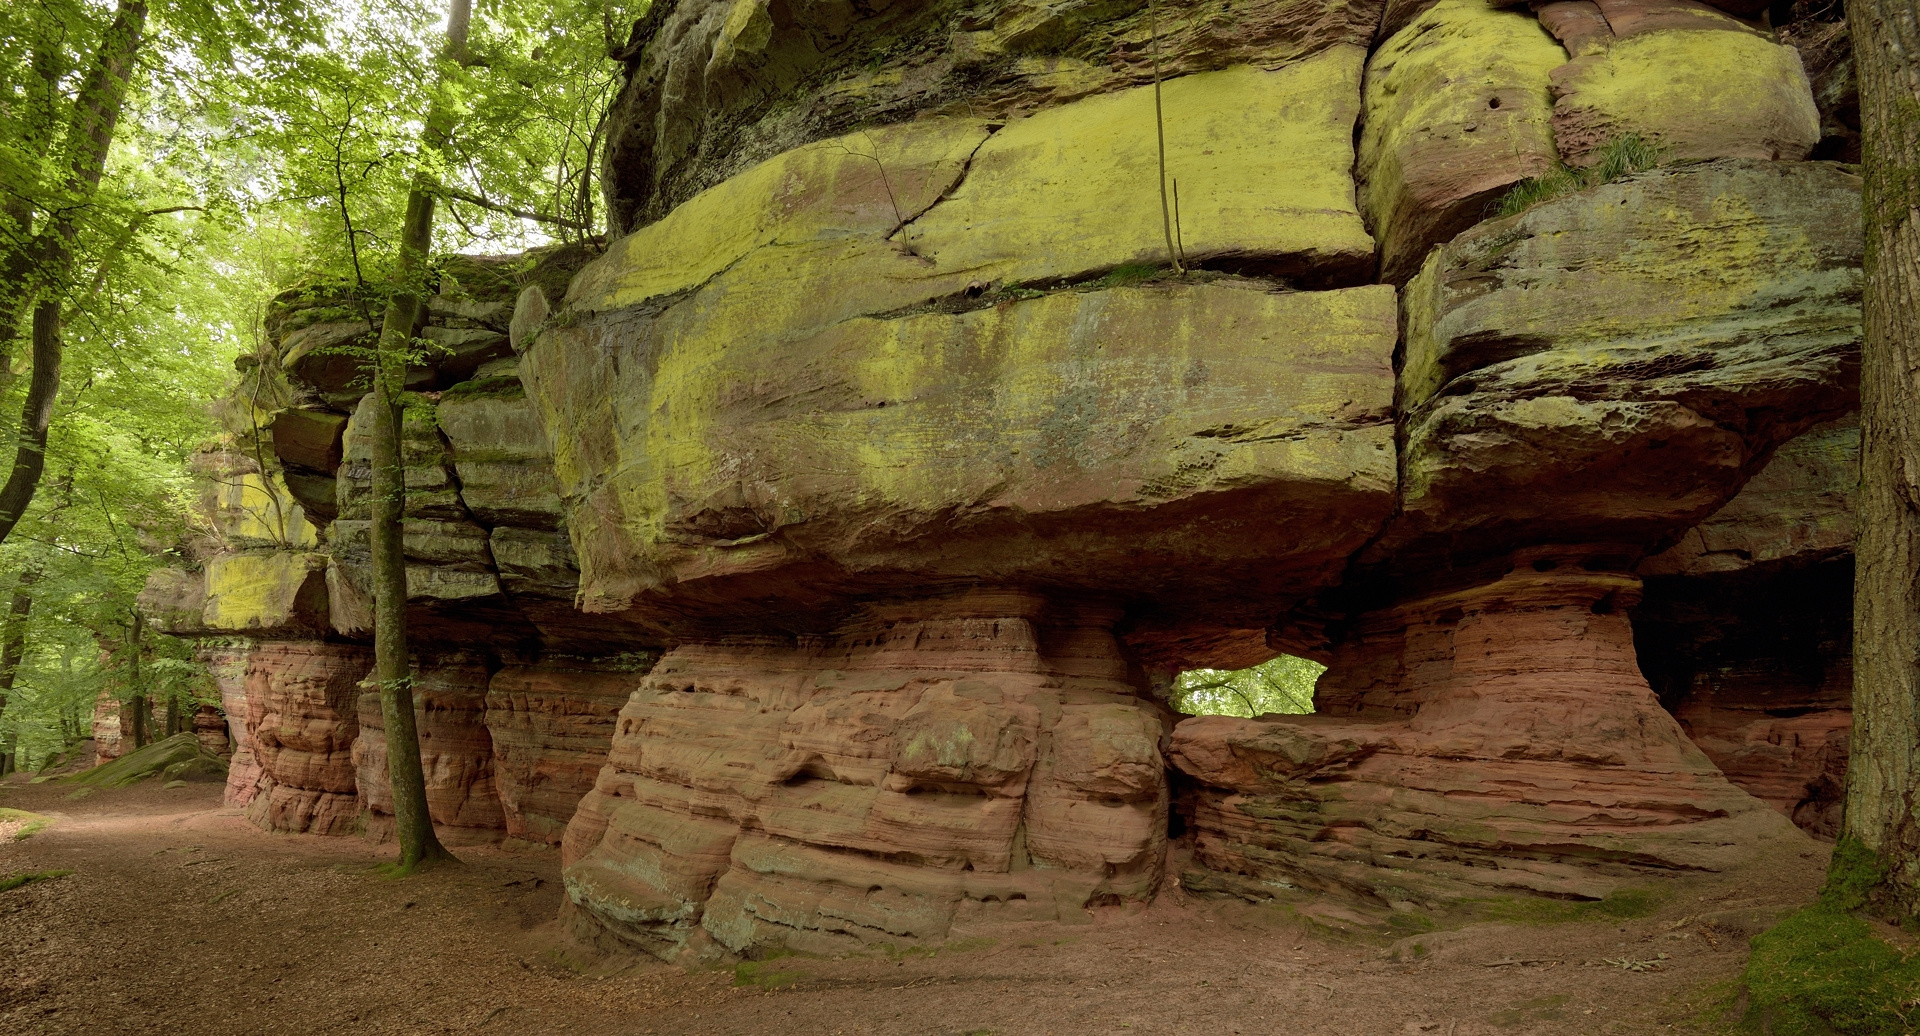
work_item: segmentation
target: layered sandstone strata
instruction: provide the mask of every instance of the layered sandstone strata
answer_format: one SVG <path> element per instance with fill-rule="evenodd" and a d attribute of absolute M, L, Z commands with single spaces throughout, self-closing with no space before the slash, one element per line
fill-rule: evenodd
<path fill-rule="evenodd" d="M 1157 604 L 1140 633 L 1175 634 L 1184 626 L 1256 629 L 1288 601 L 1329 582 L 1391 507 L 1393 290 L 1383 286 L 1304 292 L 1246 277 L 1120 287 L 1120 280 L 1053 287 L 1150 256 L 1150 239 L 1108 219 L 1112 233 L 1082 234 L 1078 228 L 1115 201 L 1103 181 L 1050 180 L 1054 148 L 1130 165 L 1139 143 L 1097 128 L 1104 97 L 1061 109 L 1049 139 L 958 118 L 890 127 L 786 153 L 689 201 L 660 222 L 625 237 L 575 279 L 561 314 L 523 344 L 521 372 L 549 430 L 586 612 L 618 614 L 653 636 L 753 626 L 823 632 L 866 597 L 919 592 L 932 580 L 1035 582 Z M 1273 72 L 1209 72 L 1219 82 L 1170 92 L 1209 107 L 1209 127 L 1302 111 L 1291 133 L 1325 132 L 1325 148 L 1259 147 L 1289 168 L 1183 184 L 1183 206 L 1223 214 L 1209 234 L 1250 261 L 1310 264 L 1365 243 L 1347 181 L 1353 111 L 1323 97 L 1357 88 L 1358 62 L 1332 51 Z M 1266 89 L 1236 75 L 1298 80 L 1299 107 L 1269 107 Z M 1222 163 L 1253 156 L 1221 129 Z M 1031 278 L 1053 290 L 999 288 L 993 278 Z M 974 176 L 1029 188 L 974 192 Z"/>
<path fill-rule="evenodd" d="M 568 828 L 563 857 L 570 901 L 577 911 L 629 943 L 667 957 L 782 946 L 820 950 L 941 940 L 956 920 L 1064 919 L 1098 903 L 1147 898 L 1159 880 L 1168 798 L 1161 752 L 1168 716 L 1134 694 L 1110 627 L 1116 613 L 1053 608 L 1036 595 L 985 592 L 876 608 L 827 638 L 715 644 L 677 649 L 661 660 L 621 712 L 608 764 Z"/>
<path fill-rule="evenodd" d="M 1315 694 L 1316 715 L 1245 720 L 1214 716 L 1183 721 L 1174 732 L 1172 763 L 1195 782 L 1191 819 L 1197 868 L 1182 879 L 1187 886 L 1270 896 L 1276 885 L 1345 892 L 1382 905 L 1413 903 L 1429 907 L 1492 893 L 1532 892 L 1567 898 L 1595 898 L 1662 873 L 1723 869 L 1747 858 L 1767 841 L 1796 837 L 1786 819 L 1731 784 L 1658 702 L 1636 664 L 1627 610 L 1637 601 L 1639 579 L 1608 567 L 1620 559 L 1571 549 L 1540 549 L 1512 557 L 1510 570 L 1492 581 L 1425 596 L 1365 617 L 1339 647 Z"/>
<path fill-rule="evenodd" d="M 489 674 L 482 660 L 449 658 L 417 665 L 411 690 L 429 815 L 438 838 L 448 846 L 498 842 L 508 828 L 494 776 L 494 747 L 487 723 Z M 378 842 L 392 837 L 394 822 L 393 798 L 387 763 L 387 745 L 380 691 L 370 688 L 358 696 L 359 733 L 351 749 L 365 820 L 365 836 Z"/>
<path fill-rule="evenodd" d="M 1378 902 L 1440 902 L 1502 888 L 1587 897 L 1664 870 L 1722 869 L 1783 832 L 1784 819 L 1729 782 L 1656 699 L 1636 663 L 1627 613 L 1639 599 L 1638 559 L 1722 507 L 1783 441 L 1817 421 L 1852 410 L 1859 337 L 1857 179 L 1834 166 L 1733 160 L 1640 174 L 1470 229 L 1434 251 L 1404 294 L 1405 326 L 1397 402 L 1402 426 L 1400 508 L 1351 566 L 1342 587 L 1281 625 L 1277 638 L 1328 660 L 1314 718 L 1188 720 L 1176 733 L 1176 763 L 1197 782 L 1192 822 L 1198 868 L 1188 883 L 1258 894 L 1264 881 L 1343 889 Z M 1767 792 L 1754 757 L 1751 786 Z"/>
<path fill-rule="evenodd" d="M 645 654 L 597 658 L 548 656 L 531 665 L 510 665 L 493 674 L 488 685 L 485 721 L 492 740 L 494 774 L 509 839 L 558 846 L 581 798 L 591 790 L 606 760 L 619 714 L 654 659 Z"/>
<path fill-rule="evenodd" d="M 360 727 L 355 709 L 362 681 L 371 668 L 371 654 L 361 646 L 313 641 L 269 641 L 255 648 L 248 661 L 246 695 L 248 712 L 247 729 L 261 773 L 256 794 L 247 807 L 248 817 L 268 830 L 343 835 L 356 829 L 359 804 L 352 748 Z"/>
<path fill-rule="evenodd" d="M 243 638 L 210 638 L 197 645 L 195 657 L 207 666 L 220 692 L 220 708 L 225 726 L 225 736 L 221 739 L 223 747 L 230 741 L 231 749 L 224 802 L 227 806 L 246 807 L 258 792 L 262 775 L 249 728 L 249 710 L 247 702 L 248 671 L 255 643 Z"/>
<path fill-rule="evenodd" d="M 1523 8 L 1465 0 L 1392 7 L 1386 21 L 1391 33 L 1369 58 L 1358 166 L 1364 212 L 1380 244 L 1381 279 L 1400 284 L 1417 272 L 1430 249 L 1496 214 L 1504 195 L 1524 181 L 1603 162 L 1613 146 L 1631 137 L 1664 162 L 1729 158 L 1796 160 L 1806 157 L 1821 137 L 1821 117 L 1798 53 L 1752 24 L 1693 0 L 1553 0 Z"/>

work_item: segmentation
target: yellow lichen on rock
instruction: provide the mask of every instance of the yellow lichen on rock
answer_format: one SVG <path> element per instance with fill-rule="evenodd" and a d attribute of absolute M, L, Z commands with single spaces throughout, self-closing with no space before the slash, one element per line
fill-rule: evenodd
<path fill-rule="evenodd" d="M 1371 260 L 1372 244 L 1353 201 L 1351 142 L 1364 52 L 1359 47 L 1337 46 L 1273 72 L 1245 66 L 1169 80 L 1163 87 L 1167 175 L 1179 188 L 1179 239 L 1190 262 L 1242 259 L 1327 277 L 1360 279 Z M 1159 191 L 1153 89 L 1144 87 L 1090 98 L 1011 123 L 982 146 L 961 186 L 911 227 L 910 243 L 940 268 L 974 270 L 980 278 L 1017 283 L 1069 278 L 1126 264 L 1168 262 Z"/>
<path fill-rule="evenodd" d="M 601 311 L 631 306 L 699 287 L 759 248 L 794 246 L 852 234 L 870 235 L 873 248 L 894 255 L 885 238 L 898 224 L 934 203 L 962 174 L 970 157 L 989 132 L 978 120 L 938 119 L 866 131 L 807 145 L 782 154 L 695 196 L 660 220 L 615 242 L 603 257 L 584 268 L 570 286 L 566 304 L 575 311 Z"/>
<path fill-rule="evenodd" d="M 1554 127 L 1562 156 L 1571 165 L 1591 164 L 1609 142 L 1632 133 L 1656 145 L 1666 161 L 1727 158 L 1804 159 L 1820 138 L 1820 117 L 1797 50 L 1748 32 L 1708 30 L 1652 31 L 1616 41 L 1603 53 L 1584 56 L 1554 73 Z"/>
<path fill-rule="evenodd" d="M 202 616 L 206 628 L 227 631 L 257 631 L 294 628 L 305 630 L 323 628 L 327 611 L 325 572 L 327 556 L 321 553 L 278 551 L 271 552 L 226 554 L 209 559 L 206 564 L 206 599 Z"/>
<path fill-rule="evenodd" d="M 954 545 L 975 534 L 1006 541 L 995 568 L 1080 581 L 1164 579 L 1158 558 L 1181 534 L 1159 522 L 1148 540 L 1133 539 L 1134 515 L 1156 506 L 1211 507 L 1201 501 L 1243 494 L 1235 519 L 1191 533 L 1231 554 L 1263 541 L 1264 593 L 1303 592 L 1328 576 L 1325 567 L 1361 541 L 1391 501 L 1394 463 L 1389 419 L 1395 293 L 1388 286 L 1278 294 L 1251 282 L 1162 285 L 1057 294 L 962 312 L 851 319 L 787 339 L 676 307 L 625 347 L 649 357 L 643 364 L 622 349 L 604 364 L 619 373 L 592 390 L 622 401 L 612 428 L 590 429 L 550 420 L 559 438 L 589 441 L 601 477 L 569 484 L 571 523 L 589 607 L 619 610 L 640 593 L 708 579 L 766 572 L 804 554 L 854 568 L 886 567 L 897 546 L 940 528 Z M 593 328 L 549 329 L 529 357 L 538 383 L 604 350 Z M 547 385 L 543 394 L 577 398 L 590 393 L 579 382 Z M 1125 557 L 1136 567 L 1116 569 L 1093 559 Z M 1047 549 L 1014 548 L 1037 538 L 1057 541 Z"/>
<path fill-rule="evenodd" d="M 1167 262 L 1160 205 L 1152 89 L 1143 87 L 1062 105 L 992 132 L 978 119 L 933 119 L 857 133 L 796 148 L 701 193 L 660 220 L 621 239 L 577 276 L 568 292 L 567 309 L 576 315 L 632 307 L 723 280 L 729 293 L 778 291 L 760 321 L 791 329 L 904 306 L 952 292 L 973 280 L 1008 283 L 1068 280 L 1127 264 Z M 1169 177 L 1180 181 L 1180 235 L 1191 260 L 1243 261 L 1325 280 L 1364 280 L 1373 249 L 1353 199 L 1351 143 L 1363 54 L 1344 44 L 1273 71 L 1242 67 L 1173 79 L 1164 85 Z M 791 306 L 830 306 L 817 316 Z M 794 277 L 821 281 L 802 292 Z"/>
<path fill-rule="evenodd" d="M 1489 8 L 1482 0 L 1442 0 L 1382 45 L 1369 62 L 1357 169 L 1362 205 L 1380 246 L 1382 279 L 1399 283 L 1414 273 L 1429 248 L 1484 217 L 1489 199 L 1520 180 L 1548 172 L 1556 163 L 1549 75 L 1567 60 L 1566 50 L 1528 12 Z"/>
<path fill-rule="evenodd" d="M 241 546 L 274 546 L 297 550 L 313 548 L 317 543 L 317 533 L 300 506 L 286 490 L 276 475 L 270 479 L 257 473 L 241 473 L 221 478 L 210 485 L 210 508 L 226 538 Z"/>

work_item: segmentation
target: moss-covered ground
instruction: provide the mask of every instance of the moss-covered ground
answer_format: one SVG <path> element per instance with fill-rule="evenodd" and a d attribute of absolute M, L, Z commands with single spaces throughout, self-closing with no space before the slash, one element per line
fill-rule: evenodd
<path fill-rule="evenodd" d="M 1877 923 L 1862 915 L 1872 888 L 1880 882 L 1880 865 L 1874 854 L 1856 842 L 1844 840 L 1837 846 L 1827 887 L 1817 902 L 1791 915 L 1752 940 L 1752 953 L 1743 977 L 1747 999 L 1741 1030 L 1771 1036 L 1906 1036 L 1920 1027 L 1920 947 L 1905 949 L 1895 945 Z"/>

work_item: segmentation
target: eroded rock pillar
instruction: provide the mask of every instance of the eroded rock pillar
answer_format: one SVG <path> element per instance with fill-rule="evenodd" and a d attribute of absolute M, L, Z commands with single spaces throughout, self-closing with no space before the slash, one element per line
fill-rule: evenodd
<path fill-rule="evenodd" d="M 957 597 L 875 606 L 827 637 L 699 644 L 675 649 L 645 678 L 620 715 L 607 765 L 568 829 L 564 853 L 569 898 L 577 921 L 667 958 L 779 945 L 825 952 L 876 944 L 940 941 L 959 920 L 1067 919 L 1097 904 L 1145 899 L 1156 889 L 1164 846 L 1168 798 L 1161 747 L 1169 719 L 1157 705 L 1137 697 L 1110 631 L 1116 612 L 1057 607 L 1024 592 L 977 592 Z"/>
<path fill-rule="evenodd" d="M 1356 895 L 1381 905 L 1430 907 L 1465 898 L 1517 891 L 1594 899 L 1658 873 L 1725 869 L 1764 850 L 1768 840 L 1798 837 L 1787 820 L 1729 782 L 1660 705 L 1636 663 L 1628 612 L 1640 590 L 1618 551 L 1542 548 L 1513 554 L 1507 571 L 1476 585 L 1426 594 L 1361 618 L 1322 679 L 1315 716 L 1186 720 L 1175 731 L 1172 762 L 1197 783 L 1193 809 L 1196 869 L 1184 877 L 1189 886 L 1269 896 L 1276 883 Z"/>

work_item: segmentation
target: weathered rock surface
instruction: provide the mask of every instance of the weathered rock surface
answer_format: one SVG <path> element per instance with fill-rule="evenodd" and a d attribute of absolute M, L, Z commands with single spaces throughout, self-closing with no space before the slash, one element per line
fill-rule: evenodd
<path fill-rule="evenodd" d="M 228 760 L 228 776 L 224 801 L 227 806 L 245 808 L 259 791 L 262 772 L 256 756 L 250 729 L 250 711 L 247 698 L 248 673 L 255 643 L 245 638 L 208 638 L 196 643 L 195 658 L 206 665 L 220 692 L 220 708 L 225 724 L 225 734 L 221 739 L 223 746 L 230 740 L 232 747 Z"/>
<path fill-rule="evenodd" d="M 1730 32 L 1723 28 L 1646 31 L 1614 40 L 1603 52 L 1584 55 L 1553 72 L 1553 132 L 1563 158 L 1571 165 L 1591 165 L 1610 141 L 1633 134 L 1659 146 L 1666 161 L 1729 158 L 1796 160 L 1805 158 L 1821 138 L 1819 113 L 1797 52 L 1735 23 Z"/>
<path fill-rule="evenodd" d="M 412 690 L 429 815 L 443 845 L 485 844 L 497 841 L 506 833 L 506 819 L 494 778 L 494 750 L 486 719 L 489 672 L 479 660 L 445 659 L 417 666 Z M 371 688 L 358 696 L 359 735 L 351 749 L 365 821 L 365 835 L 381 842 L 394 836 L 393 799 L 387 763 L 387 745 L 379 691 Z"/>
<path fill-rule="evenodd" d="M 1484 218 L 1499 196 L 1523 179 L 1544 175 L 1557 165 L 1548 77 L 1568 56 L 1540 24 L 1523 10 L 1494 9 L 1480 0 L 1441 0 L 1384 43 L 1369 60 L 1357 172 L 1364 211 L 1379 244 L 1381 279 L 1400 284 L 1417 272 L 1430 249 Z"/>
<path fill-rule="evenodd" d="M 1615 542 L 1631 555 L 1703 519 L 1724 504 L 1778 444 L 1815 422 L 1853 409 L 1859 338 L 1860 237 L 1853 218 L 1858 179 L 1839 168 L 1819 164 L 1730 161 L 1637 175 L 1477 227 L 1435 252 L 1406 293 L 1406 335 L 1399 404 L 1403 409 L 1402 512 L 1366 555 L 1369 562 L 1540 543 Z"/>
<path fill-rule="evenodd" d="M 1816 427 L 1784 443 L 1732 500 L 1687 532 L 1673 547 L 1640 563 L 1637 570 L 1642 576 L 1707 575 L 1787 562 L 1803 566 L 1850 555 L 1855 531 L 1850 499 L 1857 485 L 1860 432 L 1857 415 L 1853 415 Z"/>
<path fill-rule="evenodd" d="M 326 587 L 327 556 L 319 552 L 284 551 L 221 554 L 204 562 L 207 591 L 203 608 L 202 625 L 211 630 L 242 632 L 280 631 L 320 636 L 329 623 L 329 604 Z"/>
<path fill-rule="evenodd" d="M 192 730 L 205 752 L 227 759 L 232 755 L 232 746 L 229 741 L 225 716 L 218 707 L 210 705 L 200 705 L 191 719 Z"/>
<path fill-rule="evenodd" d="M 938 242 L 890 243 L 895 206 L 874 166 L 838 148 L 811 146 L 769 162 L 623 240 L 574 280 L 567 313 L 524 345 L 521 371 L 549 427 L 587 612 L 625 613 L 645 627 L 685 629 L 707 620 L 737 626 L 747 606 L 793 626 L 830 627 L 835 586 L 918 588 L 931 579 L 1037 580 L 1141 597 L 1180 594 L 1193 622 L 1261 623 L 1207 612 L 1272 610 L 1274 598 L 1321 585 L 1384 515 L 1390 491 L 1390 288 L 1276 294 L 1265 282 L 1224 281 L 1013 295 L 990 307 L 915 312 L 911 307 L 963 291 L 992 270 L 943 270 Z M 906 212 L 937 199 L 976 147 L 987 153 L 976 124 L 938 121 L 873 131 L 842 143 L 884 155 L 893 196 Z M 955 193 L 930 211 L 991 236 L 990 219 L 1024 220 L 1035 192 L 1003 200 Z M 1186 558 L 1211 550 L 1240 580 L 1232 589 L 1198 583 Z M 1059 277 L 1132 259 L 1126 245 L 1097 260 L 1062 251 Z M 1333 52 L 1284 71 L 1341 59 Z"/>
<path fill-rule="evenodd" d="M 1643 668 L 1665 704 L 1729 779 L 1790 817 L 1811 833 L 1831 839 L 1837 833 L 1851 717 L 1852 513 L 1848 501 L 1857 479 L 1858 423 L 1852 418 L 1817 427 L 1785 444 L 1736 497 L 1665 552 L 1640 563 L 1647 580 L 1646 598 L 1634 612 L 1635 638 Z"/>
<path fill-rule="evenodd" d="M 1420 598 L 1366 617 L 1340 647 L 1316 694 L 1317 715 L 1248 720 L 1211 716 L 1185 720 L 1174 731 L 1172 761 L 1197 783 L 1191 808 L 1197 870 L 1182 877 L 1184 887 L 1270 897 L 1273 882 L 1352 895 L 1382 906 L 1409 903 L 1430 906 L 1491 893 L 1527 892 L 1588 899 L 1675 870 L 1719 870 L 1736 864 L 1766 841 L 1798 836 L 1786 819 L 1730 783 L 1662 708 L 1637 667 L 1626 610 L 1639 594 L 1635 576 L 1597 568 L 1592 553 L 1541 550 L 1515 556 L 1511 571 L 1490 583 Z"/>
<path fill-rule="evenodd" d="M 352 747 L 359 729 L 356 710 L 360 682 L 371 669 L 371 654 L 361 646 L 310 641 L 262 642 L 249 657 L 246 690 L 249 735 L 260 771 L 257 793 L 246 810 L 250 820 L 272 831 L 345 834 L 356 829 L 358 806 Z"/>
<path fill-rule="evenodd" d="M 581 798 L 591 790 L 607 757 L 618 716 L 653 660 L 649 655 L 593 659 L 547 656 L 534 665 L 509 666 L 494 673 L 488 685 L 485 720 L 492 742 L 494 776 L 509 838 L 558 846 Z"/>
<path fill-rule="evenodd" d="M 862 9 L 841 5 L 795 6 L 725 0 L 691 0 L 654 9 L 636 25 L 626 48 L 628 78 L 608 122 L 608 198 L 616 236 L 655 221 L 695 195 L 780 153 L 860 128 L 941 115 L 1005 121 L 1095 95 L 1108 95 L 1150 82 L 1156 49 L 1147 4 L 1039 4 L 993 0 L 965 8 L 946 2 Z M 1158 9 L 1157 57 L 1168 79 L 1243 65 L 1280 69 L 1332 49 L 1366 47 L 1380 19 L 1380 0 L 1285 5 L 1257 0 L 1170 0 Z"/>
<path fill-rule="evenodd" d="M 664 958 L 783 945 L 821 950 L 941 940 L 956 919 L 1069 919 L 1094 902 L 1144 899 L 1157 885 L 1168 801 L 1161 750 L 1165 719 L 1155 707 L 1134 697 L 1105 614 L 1053 610 L 1029 594 L 984 593 L 877 609 L 827 641 L 680 647 L 662 659 L 621 713 L 608 763 L 567 830 L 563 856 L 570 900 L 581 918 Z"/>

